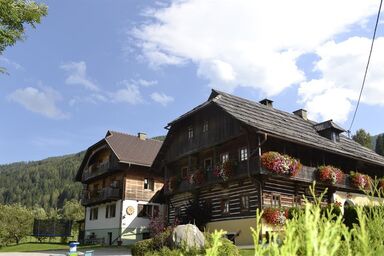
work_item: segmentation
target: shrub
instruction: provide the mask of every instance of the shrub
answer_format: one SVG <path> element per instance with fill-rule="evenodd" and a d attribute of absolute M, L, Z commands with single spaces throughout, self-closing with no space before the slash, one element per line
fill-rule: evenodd
<path fill-rule="evenodd" d="M 172 232 L 172 228 L 168 227 L 165 231 L 154 236 L 152 240 L 152 246 L 153 250 L 159 250 L 164 247 L 170 247 L 170 239 Z"/>
<path fill-rule="evenodd" d="M 225 256 L 229 255 L 234 256 L 238 256 L 241 254 L 240 253 L 236 245 L 235 245 L 228 239 L 222 236 L 226 233 L 222 231 L 215 231 L 214 233 L 210 234 L 206 234 L 206 243 L 205 247 L 206 251 L 206 255 Z"/>
<path fill-rule="evenodd" d="M 151 239 L 148 239 L 136 242 L 132 248 L 132 255 L 137 256 L 143 256 L 154 251 L 153 241 L 152 237 Z"/>

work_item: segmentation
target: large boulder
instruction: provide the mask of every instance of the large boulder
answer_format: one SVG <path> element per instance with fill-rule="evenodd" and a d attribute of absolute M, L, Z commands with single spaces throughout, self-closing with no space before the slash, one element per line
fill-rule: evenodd
<path fill-rule="evenodd" d="M 197 226 L 191 224 L 188 224 L 184 225 L 179 225 L 175 227 L 172 233 L 172 245 L 178 248 L 185 246 L 189 248 L 196 248 L 200 249 L 204 248 L 205 242 L 205 238 L 203 233 L 199 230 Z"/>

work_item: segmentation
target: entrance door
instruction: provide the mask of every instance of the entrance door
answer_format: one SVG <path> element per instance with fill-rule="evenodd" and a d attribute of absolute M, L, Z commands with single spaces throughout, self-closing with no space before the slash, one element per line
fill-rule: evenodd
<path fill-rule="evenodd" d="M 108 232 L 108 243 L 110 247 L 112 244 L 112 232 Z"/>

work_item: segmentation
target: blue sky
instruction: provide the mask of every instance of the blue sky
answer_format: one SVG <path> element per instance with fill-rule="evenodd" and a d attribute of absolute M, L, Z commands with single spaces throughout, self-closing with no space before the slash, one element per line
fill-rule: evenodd
<path fill-rule="evenodd" d="M 108 129 L 130 133 L 145 132 L 151 137 L 165 134 L 164 125 L 207 99 L 212 87 L 257 101 L 266 97 L 273 99 L 275 107 L 290 112 L 300 108 L 307 109 L 311 118 L 318 121 L 333 119 L 345 128 L 349 128 L 361 81 L 379 1 L 310 1 L 306 0 L 280 1 L 215 1 L 195 0 L 173 1 L 70 1 L 53 1 L 44 1 L 49 7 L 49 13 L 35 29 L 27 29 L 27 39 L 6 50 L 0 58 L 0 66 L 6 67 L 10 75 L 0 75 L 0 131 L 3 135 L 0 141 L 0 163 L 35 160 L 53 156 L 79 152 L 101 139 Z M 383 18 L 379 25 L 378 34 L 362 103 L 352 130 L 364 128 L 372 134 L 384 133 L 384 120 L 382 116 L 384 109 L 384 58 L 384 37 Z"/>

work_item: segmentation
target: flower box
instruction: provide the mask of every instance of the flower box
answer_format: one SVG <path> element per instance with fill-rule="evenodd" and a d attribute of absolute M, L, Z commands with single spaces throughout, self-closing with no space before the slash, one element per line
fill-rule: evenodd
<path fill-rule="evenodd" d="M 288 175 L 291 176 L 295 176 L 299 173 L 302 168 L 302 165 L 299 160 L 298 160 L 287 155 L 284 155 L 277 152 L 271 151 L 262 154 L 261 159 L 262 166 L 264 167 L 271 172 L 278 174 Z"/>
<path fill-rule="evenodd" d="M 288 217 L 288 211 L 287 209 L 275 208 L 265 208 L 262 215 L 264 219 L 267 224 L 278 225 L 284 225 L 286 220 Z"/>
<path fill-rule="evenodd" d="M 357 172 L 351 172 L 350 174 L 351 184 L 357 188 L 364 190 L 368 190 L 371 188 L 372 184 L 372 180 L 370 176 Z"/>
<path fill-rule="evenodd" d="M 326 183 L 333 184 L 340 183 L 342 180 L 344 176 L 344 173 L 339 169 L 335 167 L 328 165 L 324 166 L 322 166 L 318 167 L 317 172 L 317 176 L 318 180 L 319 180 Z"/>
<path fill-rule="evenodd" d="M 230 160 L 228 160 L 223 163 L 219 163 L 215 168 L 213 172 L 214 176 L 222 178 L 225 182 L 226 181 L 232 176 L 233 176 L 234 171 L 237 166 L 237 162 Z"/>

